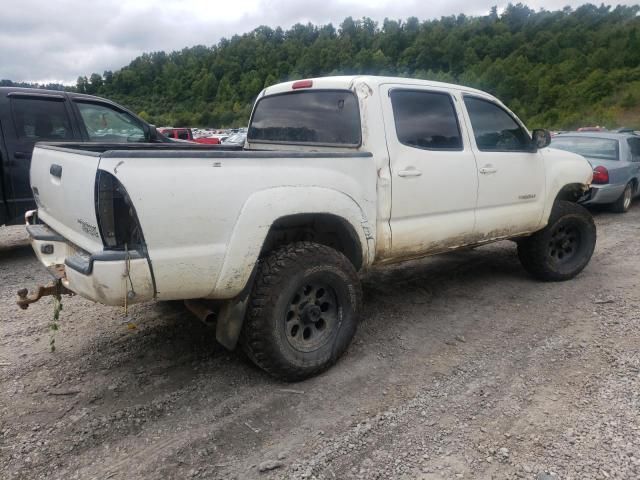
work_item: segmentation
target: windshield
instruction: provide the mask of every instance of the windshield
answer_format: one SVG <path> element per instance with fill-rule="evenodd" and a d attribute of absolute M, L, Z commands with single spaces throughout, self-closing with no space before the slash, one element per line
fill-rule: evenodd
<path fill-rule="evenodd" d="M 568 136 L 566 137 L 556 137 L 552 139 L 550 146 L 556 148 L 582 155 L 586 157 L 608 160 L 619 160 L 619 152 L 618 141 L 614 139 L 591 137 L 574 137 Z"/>
<path fill-rule="evenodd" d="M 357 99 L 351 91 L 325 90 L 308 90 L 271 96 L 260 99 L 256 106 L 248 133 L 249 142 L 294 143 L 312 145 L 345 146 L 355 147 L 360 145 L 360 119 Z"/>

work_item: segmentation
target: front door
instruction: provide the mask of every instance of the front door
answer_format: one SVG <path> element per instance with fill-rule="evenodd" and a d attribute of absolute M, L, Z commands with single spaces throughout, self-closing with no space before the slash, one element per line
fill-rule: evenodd
<path fill-rule="evenodd" d="M 392 255 L 394 259 L 416 257 L 429 253 L 444 251 L 450 248 L 473 242 L 478 175 L 475 159 L 468 140 L 462 133 L 461 99 L 451 95 L 448 91 L 430 87 L 382 85 L 382 91 L 384 120 L 392 175 L 392 203 L 390 223 L 392 238 Z"/>
<path fill-rule="evenodd" d="M 476 230 L 479 240 L 489 240 L 511 236 L 536 230 L 541 220 L 545 204 L 545 179 L 544 160 L 541 154 L 531 148 L 531 137 L 515 116 L 492 99 L 469 95 L 463 96 L 467 114 L 466 120 L 468 129 L 472 132 L 473 149 L 478 167 L 479 186 L 476 213 Z"/>

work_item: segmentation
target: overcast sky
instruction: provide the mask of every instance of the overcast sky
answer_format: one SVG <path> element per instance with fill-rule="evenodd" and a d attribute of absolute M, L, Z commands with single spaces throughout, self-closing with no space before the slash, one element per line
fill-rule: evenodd
<path fill-rule="evenodd" d="M 494 4 L 503 9 L 509 2 L 499 0 L 234 0 L 10 0 L 3 2 L 0 15 L 0 78 L 17 81 L 74 83 L 78 76 L 122 68 L 141 53 L 162 50 L 171 51 L 199 44 L 211 46 L 222 38 L 247 32 L 260 25 L 287 28 L 298 22 L 320 24 L 332 22 L 337 27 L 346 16 L 357 18 L 368 16 L 380 21 L 385 18 L 402 19 L 415 16 L 422 20 L 453 14 L 479 15 L 486 14 Z M 570 0 L 532 0 L 524 2 L 531 8 L 559 9 L 566 5 L 574 7 L 587 2 Z M 618 0 L 615 4 L 637 4 L 639 0 Z"/>

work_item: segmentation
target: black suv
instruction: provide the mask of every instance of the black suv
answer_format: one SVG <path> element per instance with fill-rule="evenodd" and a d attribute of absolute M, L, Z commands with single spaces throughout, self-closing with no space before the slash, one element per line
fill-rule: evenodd
<path fill-rule="evenodd" d="M 149 142 L 171 142 L 150 125 L 125 108 L 111 101 L 98 97 L 68 92 L 24 88 L 0 87 L 0 225 L 23 222 L 23 213 L 35 207 L 29 181 L 30 160 L 35 143 L 41 141 L 75 141 L 104 143 Z"/>

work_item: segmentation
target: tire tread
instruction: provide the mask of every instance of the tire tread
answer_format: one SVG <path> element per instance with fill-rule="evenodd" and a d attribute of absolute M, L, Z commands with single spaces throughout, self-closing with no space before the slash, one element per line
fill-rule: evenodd
<path fill-rule="evenodd" d="M 593 252 L 593 246 L 595 246 L 595 240 L 589 253 L 587 262 L 575 271 L 570 274 L 563 274 L 553 269 L 546 260 L 547 254 L 547 243 L 544 239 L 545 235 L 554 225 L 561 218 L 567 216 L 580 216 L 588 223 L 595 239 L 595 225 L 593 218 L 590 213 L 582 206 L 572 202 L 560 200 L 556 202 L 550 216 L 548 224 L 545 228 L 518 242 L 518 256 L 521 263 L 525 270 L 537 279 L 544 281 L 564 281 L 575 277 L 587 264 Z"/>
<path fill-rule="evenodd" d="M 328 246 L 306 241 L 289 244 L 276 249 L 260 260 L 240 339 L 240 345 L 248 357 L 258 366 L 270 374 L 286 381 L 298 381 L 324 371 L 336 362 L 348 345 L 349 340 L 335 349 L 329 361 L 320 365 L 308 367 L 302 370 L 285 362 L 271 341 L 267 341 L 271 335 L 269 322 L 263 319 L 264 312 L 271 312 L 275 309 L 281 287 L 287 279 L 286 272 L 293 268 L 303 269 L 308 263 L 309 259 L 321 259 L 325 262 L 335 265 L 349 273 L 353 280 L 357 293 L 357 311 L 359 313 L 362 295 L 360 283 L 353 265 L 343 254 Z"/>

